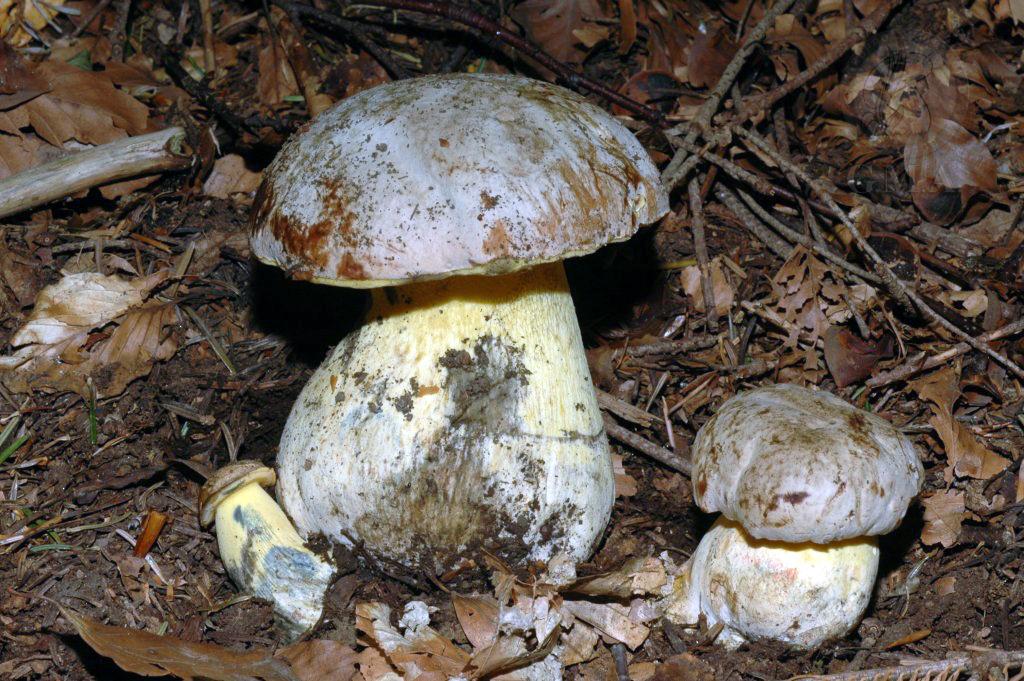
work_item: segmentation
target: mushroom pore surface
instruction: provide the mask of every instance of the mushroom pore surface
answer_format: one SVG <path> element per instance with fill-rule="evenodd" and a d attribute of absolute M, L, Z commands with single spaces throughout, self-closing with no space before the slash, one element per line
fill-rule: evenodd
<path fill-rule="evenodd" d="M 878 416 L 859 409 L 830 394 L 784 383 L 748 391 L 728 400 L 698 433 L 693 450 L 694 501 L 706 512 L 717 511 L 741 524 L 753 537 L 783 541 L 828 543 L 857 536 L 883 534 L 897 527 L 923 480 L 923 469 L 912 443 L 897 428 Z"/>
<path fill-rule="evenodd" d="M 378 561 L 436 574 L 485 549 L 516 565 L 564 553 L 579 561 L 589 556 L 609 517 L 613 499 L 613 476 L 608 446 L 587 367 L 578 325 L 560 262 L 505 276 L 464 276 L 376 291 L 365 325 L 342 341 L 306 384 L 287 422 L 278 456 L 278 497 L 302 534 L 320 533 L 343 543 L 356 542 Z"/>

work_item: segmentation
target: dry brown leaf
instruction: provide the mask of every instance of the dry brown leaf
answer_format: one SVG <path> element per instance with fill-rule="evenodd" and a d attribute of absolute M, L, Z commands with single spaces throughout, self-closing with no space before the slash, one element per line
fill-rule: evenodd
<path fill-rule="evenodd" d="M 563 636 L 562 642 L 564 646 L 562 657 L 563 664 L 567 667 L 589 661 L 594 658 L 597 653 L 597 647 L 600 642 L 600 636 L 594 628 L 581 621 L 577 620 L 573 625 L 571 630 Z"/>
<path fill-rule="evenodd" d="M 738 48 L 730 35 L 728 29 L 722 26 L 708 26 L 706 30 L 698 32 L 691 44 L 687 66 L 687 77 L 690 83 L 696 87 L 705 88 L 713 87 L 717 83 Z"/>
<path fill-rule="evenodd" d="M 205 194 L 221 199 L 238 198 L 245 198 L 251 200 L 260 183 L 261 173 L 249 170 L 243 158 L 236 154 L 230 154 L 216 160 L 209 176 L 203 184 L 203 190 Z"/>
<path fill-rule="evenodd" d="M 515 7 L 509 14 L 523 27 L 530 38 L 558 60 L 577 63 L 581 62 L 586 53 L 578 47 L 574 32 L 586 28 L 588 19 L 604 19 L 608 17 L 598 0 L 526 0 Z"/>
<path fill-rule="evenodd" d="M 894 353 L 894 338 L 890 333 L 877 340 L 864 340 L 845 327 L 829 326 L 823 337 L 824 345 L 823 352 L 826 364 L 837 386 L 842 388 L 868 378 L 873 372 L 879 361 L 892 357 Z"/>
<path fill-rule="evenodd" d="M 716 677 L 713 668 L 706 662 L 688 653 L 684 653 L 666 659 L 658 668 L 651 681 L 674 681 L 682 679 L 689 681 L 714 681 Z"/>
<path fill-rule="evenodd" d="M 642 624 L 631 621 L 629 617 L 629 608 L 612 603 L 597 603 L 579 600 L 566 600 L 563 604 L 562 608 L 577 618 L 594 627 L 607 637 L 623 643 L 631 650 L 638 648 L 647 638 L 650 632 L 649 628 Z"/>
<path fill-rule="evenodd" d="M 493 597 L 476 595 L 468 596 L 463 596 L 453 592 L 452 597 L 453 605 L 460 624 L 467 638 L 474 647 L 480 649 L 493 644 L 498 634 L 498 625 L 499 609 L 497 601 Z"/>
<path fill-rule="evenodd" d="M 662 561 L 654 557 L 637 557 L 629 560 L 618 570 L 577 580 L 565 590 L 593 596 L 627 598 L 637 595 L 647 595 L 659 593 L 662 586 L 669 581 Z"/>
<path fill-rule="evenodd" d="M 722 262 L 722 256 L 716 256 L 709 264 L 710 275 L 714 300 L 715 314 L 720 317 L 729 313 L 734 302 L 735 293 Z M 700 312 L 705 312 L 702 278 L 700 269 L 696 264 L 680 270 L 680 280 L 684 290 L 696 310 Z"/>
<path fill-rule="evenodd" d="M 163 271 L 142 279 L 129 281 L 115 275 L 103 275 L 91 272 L 65 275 L 61 280 L 40 291 L 33 311 L 24 325 L 12 336 L 11 343 L 17 350 L 11 355 L 0 358 L 0 374 L 7 388 L 15 392 L 26 393 L 42 388 L 73 391 L 88 397 L 90 377 L 98 394 L 105 397 L 120 394 L 129 382 L 148 373 L 154 362 L 169 358 L 177 348 L 164 329 L 176 321 L 174 304 L 157 301 L 144 302 L 151 291 L 169 278 L 170 272 Z M 116 322 L 116 326 L 107 337 L 98 339 L 90 334 Z"/>
<path fill-rule="evenodd" d="M 637 21 L 634 0 L 618 0 L 620 24 L 620 39 L 619 54 L 626 54 L 632 48 L 637 36 Z"/>
<path fill-rule="evenodd" d="M 284 49 L 269 31 L 263 33 L 263 44 L 258 55 L 258 75 L 257 88 L 260 100 L 264 104 L 270 107 L 275 107 L 283 103 L 286 97 L 298 95 L 299 91 L 295 76 Z"/>
<path fill-rule="evenodd" d="M 308 640 L 297 642 L 276 652 L 275 657 L 286 660 L 295 676 L 302 681 L 349 681 L 354 678 L 357 671 L 358 654 L 350 647 L 338 641 L 330 640 Z"/>
<path fill-rule="evenodd" d="M 926 546 L 938 543 L 948 548 L 956 544 L 960 533 L 962 520 L 965 516 L 965 496 L 962 492 L 950 490 L 937 492 L 923 499 L 922 504 L 924 508 L 924 525 L 921 535 L 921 540 Z"/>
<path fill-rule="evenodd" d="M 936 580 L 934 584 L 937 594 L 941 596 L 950 595 L 956 592 L 956 577 L 952 575 L 947 575 Z"/>
<path fill-rule="evenodd" d="M 638 490 L 637 481 L 625 471 L 622 461 L 622 457 L 618 455 L 613 455 L 613 468 L 615 493 L 616 497 L 623 497 L 627 498 L 635 495 Z"/>
<path fill-rule="evenodd" d="M 273 658 L 268 651 L 238 652 L 212 644 L 192 642 L 169 636 L 161 636 L 144 631 L 106 625 L 58 606 L 82 638 L 98 653 L 113 660 L 119 667 L 129 672 L 145 676 L 159 676 L 174 675 L 183 680 L 206 679 L 217 681 L 300 681 L 285 662 Z"/>
<path fill-rule="evenodd" d="M 1003 471 L 1010 464 L 1009 460 L 986 448 L 965 425 L 956 419 L 953 413 L 953 407 L 960 394 L 958 383 L 959 370 L 946 366 L 908 384 L 923 399 L 930 403 L 933 415 L 929 422 L 935 429 L 946 451 L 948 466 L 946 473 L 947 483 L 955 476 L 965 476 L 986 480 Z"/>
<path fill-rule="evenodd" d="M 48 81 L 29 67 L 8 42 L 0 41 L 0 110 L 8 110 L 52 89 Z"/>
<path fill-rule="evenodd" d="M 370 643 L 382 651 L 390 663 L 403 672 L 410 678 L 416 678 L 420 675 L 435 673 L 457 676 L 464 670 L 471 660 L 470 655 L 428 626 L 410 628 L 403 634 L 390 624 L 390 607 L 378 602 L 364 603 L 356 605 L 356 628 L 366 636 Z"/>
<path fill-rule="evenodd" d="M 996 162 L 986 146 L 957 122 L 943 118 L 933 119 L 925 132 L 908 138 L 904 150 L 904 162 L 907 173 L 916 183 L 931 182 L 941 188 L 954 189 L 969 187 L 992 191 L 996 189 Z"/>

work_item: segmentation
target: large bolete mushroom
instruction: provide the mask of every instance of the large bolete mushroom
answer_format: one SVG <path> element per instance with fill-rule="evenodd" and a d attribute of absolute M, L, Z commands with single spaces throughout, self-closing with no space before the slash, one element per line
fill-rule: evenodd
<path fill-rule="evenodd" d="M 634 136 L 611 116 L 574 93 L 546 83 L 515 76 L 462 74 L 427 77 L 384 85 L 355 95 L 317 117 L 302 134 L 292 137 L 266 172 L 255 204 L 251 243 L 255 256 L 297 278 L 330 285 L 372 289 L 372 304 L 363 326 L 342 340 L 302 390 L 284 429 L 277 461 L 279 501 L 303 537 L 318 534 L 361 550 L 384 566 L 436 574 L 486 550 L 517 566 L 563 554 L 578 560 L 588 557 L 608 520 L 613 499 L 613 476 L 608 447 L 561 261 L 627 238 L 668 211 L 656 168 Z"/>
<path fill-rule="evenodd" d="M 692 625 L 703 615 L 708 625 L 723 624 L 720 641 L 732 647 L 748 639 L 774 639 L 807 649 L 852 630 L 868 605 L 877 572 L 879 555 L 875 536 L 891 531 L 899 524 L 922 482 L 923 470 L 912 443 L 886 420 L 855 407 L 830 394 L 789 385 L 776 385 L 746 392 L 727 401 L 697 435 L 693 450 L 694 499 L 703 510 L 723 514 L 702 540 L 678 582 L 666 616 L 678 623 Z"/>

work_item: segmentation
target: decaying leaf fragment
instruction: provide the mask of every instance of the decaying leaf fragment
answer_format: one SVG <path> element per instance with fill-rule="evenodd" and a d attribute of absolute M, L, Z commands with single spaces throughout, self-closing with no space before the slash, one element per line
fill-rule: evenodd
<path fill-rule="evenodd" d="M 144 676 L 162 676 L 173 675 L 185 681 L 196 679 L 210 679 L 216 681 L 304 681 L 293 673 L 288 664 L 271 656 L 269 651 L 255 651 L 239 652 L 211 644 L 192 642 L 169 636 L 161 636 L 144 631 L 106 625 L 61 607 L 61 612 L 72 624 L 80 636 L 98 653 L 113 660 L 118 666 L 126 671 Z"/>
<path fill-rule="evenodd" d="M 921 534 L 921 541 L 927 545 L 939 543 L 948 548 L 954 545 L 959 537 L 962 521 L 965 515 L 965 497 L 963 492 L 947 490 L 930 495 L 922 500 L 925 524 Z"/>
<path fill-rule="evenodd" d="M 73 391 L 89 397 L 88 379 L 92 379 L 97 395 L 107 397 L 120 394 L 131 381 L 148 373 L 154 363 L 171 357 L 178 347 L 166 329 L 178 320 L 173 303 L 147 299 L 154 289 L 169 279 L 170 271 L 162 271 L 147 277 L 130 281 L 118 276 L 88 272 L 66 275 L 59 281 L 40 290 L 31 316 L 10 340 L 16 352 L 0 358 L 0 379 L 10 391 L 27 393 L 40 388 Z"/>
<path fill-rule="evenodd" d="M 947 366 L 909 384 L 922 399 L 929 402 L 934 416 L 928 421 L 936 431 L 946 451 L 948 464 L 945 474 L 948 483 L 955 476 L 988 479 L 1001 472 L 1009 465 L 1010 461 L 985 447 L 966 426 L 956 419 L 953 413 L 954 404 L 961 394 L 958 384 L 958 370 Z"/>

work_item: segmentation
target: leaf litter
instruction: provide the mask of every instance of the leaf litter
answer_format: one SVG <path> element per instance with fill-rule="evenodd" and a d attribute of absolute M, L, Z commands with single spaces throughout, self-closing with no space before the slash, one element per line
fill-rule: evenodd
<path fill-rule="evenodd" d="M 4 582 L 62 598 L 85 598 L 104 622 L 68 617 L 98 651 L 142 669 L 200 675 L 193 662 L 214 674 L 286 674 L 302 679 L 612 679 L 623 660 L 632 679 L 776 677 L 886 665 L 885 645 L 922 660 L 971 647 L 1024 648 L 1016 577 L 1022 559 L 1013 539 L 1021 516 L 1021 388 L 1011 373 L 979 352 L 959 351 L 937 365 L 923 364 L 955 347 L 956 339 L 899 309 L 885 289 L 835 265 L 821 249 L 868 270 L 852 233 L 767 153 L 724 136 L 706 148 L 771 185 L 752 188 L 766 211 L 806 241 L 787 241 L 786 257 L 774 257 L 713 194 L 715 183 L 744 181 L 700 163 L 717 330 L 709 329 L 687 205 L 673 201 L 674 218 L 570 271 L 596 384 L 621 403 L 607 416 L 650 443 L 684 456 L 696 431 L 725 399 L 756 384 L 791 381 L 828 390 L 888 418 L 914 438 L 929 473 L 925 490 L 898 534 L 883 540 L 887 584 L 915 575 L 899 599 L 880 598 L 851 637 L 806 656 L 759 643 L 729 655 L 705 644 L 706 630 L 676 631 L 657 618 L 659 599 L 710 520 L 694 512 L 689 480 L 616 443 L 616 512 L 597 556 L 556 579 L 479 560 L 492 584 L 442 575 L 444 589 L 416 589 L 352 562 L 336 608 L 309 640 L 281 650 L 266 605 L 239 597 L 220 567 L 212 538 L 194 523 L 197 474 L 234 457 L 271 459 L 284 419 L 310 369 L 345 330 L 335 310 L 361 307 L 338 292 L 284 280 L 250 263 L 244 228 L 260 172 L 279 145 L 310 118 L 294 65 L 295 34 L 312 56 L 315 95 L 335 101 L 394 77 L 393 66 L 323 24 L 228 2 L 214 4 L 213 71 L 208 73 L 200 18 L 149 6 L 133 7 L 123 62 L 112 58 L 115 2 L 78 38 L 58 35 L 77 15 L 28 16 L 30 32 L 10 19 L 23 2 L 0 5 L 0 30 L 25 51 L 0 54 L 0 174 L 7 176 L 66 153 L 169 125 L 184 124 L 203 161 L 193 174 L 114 187 L 20 217 L 2 234 L 0 299 L 5 335 L 1 421 L 18 427 L 0 452 L 0 553 Z M 724 96 L 711 127 L 748 120 L 822 183 L 887 263 L 939 313 L 974 336 L 992 333 L 1019 318 L 1024 279 L 1019 207 L 1024 171 L 1019 68 L 1023 9 L 1007 1 L 933 4 L 819 1 L 776 17 Z M 656 107 L 675 125 L 687 126 L 769 8 L 768 4 L 585 0 L 511 3 L 498 20 L 602 83 Z M 416 74 L 452 70 L 503 72 L 520 63 L 439 21 L 427 30 L 402 12 L 362 9 L 347 16 L 394 62 Z M 52 622 L 39 598 L 0 595 L 0 625 L 18 633 L 0 642 L 3 674 L 93 678 L 46 628 Z M 767 111 L 757 102 L 793 82 L 882 9 L 888 21 Z M 169 524 L 151 551 L 169 583 L 120 550 L 151 509 L 169 515 Z M 615 104 L 662 168 L 676 152 L 670 140 Z M 1020 362 L 1019 332 L 995 340 L 997 350 Z"/>

